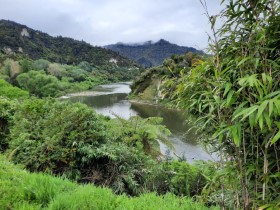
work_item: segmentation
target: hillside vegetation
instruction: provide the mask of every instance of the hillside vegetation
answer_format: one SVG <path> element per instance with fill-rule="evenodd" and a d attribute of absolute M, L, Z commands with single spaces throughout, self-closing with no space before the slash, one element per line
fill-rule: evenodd
<path fill-rule="evenodd" d="M 203 54 L 203 52 L 191 47 L 187 47 L 179 46 L 175 44 L 173 44 L 163 39 L 162 39 L 157 42 L 153 43 L 154 42 L 149 41 L 143 44 L 131 44 L 119 43 L 105 46 L 105 48 L 110 49 L 121 54 L 122 55 L 127 57 L 133 60 L 139 64 L 145 67 L 150 67 L 157 66 L 162 64 L 164 60 L 172 56 L 173 55 L 177 55 L 184 54 L 188 52 Z"/>
<path fill-rule="evenodd" d="M 116 65 L 119 67 L 134 67 L 135 65 L 133 62 L 113 51 L 99 47 L 95 47 L 83 41 L 78 41 L 71 38 L 67 38 L 59 36 L 58 37 L 54 37 L 42 32 L 34 30 L 24 25 L 19 24 L 15 22 L 6 20 L 0 20 L 0 51 L 7 54 L 21 54 L 35 60 L 43 58 L 52 62 L 63 64 L 78 64 L 83 61 L 89 62 L 91 66 L 108 66 L 112 67 Z"/>
<path fill-rule="evenodd" d="M 194 68 L 201 63 L 207 58 L 195 53 L 188 52 L 188 53 L 181 55 L 174 55 L 167 59 L 165 59 L 162 65 L 148 69 L 143 72 L 134 80 L 132 86 L 131 84 L 132 91 L 129 97 L 134 100 L 138 100 L 154 104 L 163 104 L 172 107 L 176 107 L 177 103 L 177 96 L 176 94 L 177 86 L 182 83 L 181 79 L 183 75 L 187 74 Z"/>
<path fill-rule="evenodd" d="M 13 57 L 0 53 L 0 58 L 3 58 L 3 62 L 0 61 L 0 77 L 10 83 L 30 92 L 31 95 L 42 97 L 56 97 L 64 95 L 68 93 L 89 90 L 96 86 L 96 85 L 110 82 L 123 81 L 128 81 L 135 77 L 135 75 L 139 74 L 139 69 L 132 69 L 125 67 L 116 67 L 111 69 L 105 70 L 99 67 L 92 67 L 88 62 L 84 61 L 81 62 L 77 65 L 71 65 L 55 63 L 52 63 L 47 60 L 43 59 L 34 60 L 23 58 L 19 56 Z"/>

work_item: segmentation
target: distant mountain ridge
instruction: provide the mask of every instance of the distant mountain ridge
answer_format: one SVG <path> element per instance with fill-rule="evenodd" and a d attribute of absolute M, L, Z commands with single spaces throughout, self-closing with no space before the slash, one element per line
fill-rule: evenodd
<path fill-rule="evenodd" d="M 178 54 L 183 54 L 189 52 L 197 53 L 199 54 L 203 54 L 203 51 L 198 50 L 194 48 L 190 47 L 179 46 L 175 44 L 173 44 L 163 39 L 158 40 L 157 42 L 149 41 L 142 43 L 120 43 L 103 46 L 107 49 L 110 49 L 121 54 L 122 55 L 128 57 L 128 58 L 133 60 L 139 64 L 145 67 L 149 67 L 161 65 L 162 63 L 165 59 L 170 57 L 175 54 L 180 55 Z"/>
<path fill-rule="evenodd" d="M 30 28 L 15 22 L 7 20 L 0 20 L 0 52 L 7 54 L 22 54 L 31 58 L 32 59 L 36 59 L 43 58 L 53 62 L 71 64 L 77 64 L 83 61 L 87 61 L 94 66 L 105 66 L 116 65 L 122 67 L 131 67 L 136 65 L 134 62 L 119 54 L 111 50 L 93 46 L 83 41 L 78 41 L 71 38 L 66 38 L 61 36 L 53 37 L 45 33 Z"/>

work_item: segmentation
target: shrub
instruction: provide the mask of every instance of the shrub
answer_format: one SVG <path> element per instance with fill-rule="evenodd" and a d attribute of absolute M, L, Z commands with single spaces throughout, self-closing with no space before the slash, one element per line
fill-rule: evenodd
<path fill-rule="evenodd" d="M 17 87 L 13 87 L 12 85 L 5 81 L 0 79 L 0 96 L 9 98 L 10 99 L 26 98 L 30 95 L 29 94 L 28 92 L 21 89 Z"/>

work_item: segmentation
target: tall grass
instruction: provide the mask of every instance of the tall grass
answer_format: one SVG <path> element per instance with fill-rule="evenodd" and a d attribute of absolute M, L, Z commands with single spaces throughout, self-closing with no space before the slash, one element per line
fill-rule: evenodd
<path fill-rule="evenodd" d="M 172 194 L 168 194 L 161 196 L 151 193 L 144 194 L 138 197 L 128 197 L 124 195 L 114 195 L 110 189 L 97 187 L 90 185 L 80 185 L 61 178 L 39 173 L 40 174 L 30 173 L 24 170 L 19 166 L 15 166 L 0 155 L 0 209 L 31 210 L 43 209 L 62 210 L 77 210 L 75 209 L 84 210 L 94 209 L 103 210 L 109 210 L 114 209 L 119 210 L 123 209 L 130 210 L 136 210 L 147 209 L 156 210 L 160 209 L 165 210 L 180 210 L 178 209 L 198 210 L 209 209 L 202 204 L 193 202 L 190 198 L 179 198 Z M 212 209 L 219 209 L 214 207 Z"/>

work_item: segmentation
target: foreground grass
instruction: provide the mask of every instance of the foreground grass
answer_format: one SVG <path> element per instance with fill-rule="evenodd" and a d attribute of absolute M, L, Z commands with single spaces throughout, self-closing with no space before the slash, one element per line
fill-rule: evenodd
<path fill-rule="evenodd" d="M 114 209 L 119 210 L 123 209 L 130 210 L 152 209 L 156 210 L 160 209 L 165 210 L 186 209 L 203 210 L 208 208 L 199 203 L 195 203 L 189 199 L 185 198 L 179 198 L 171 194 L 169 194 L 162 196 L 158 196 L 153 193 L 144 194 L 139 197 L 130 198 L 124 195 L 114 195 L 111 190 L 106 188 L 101 188 L 90 185 L 79 185 L 70 181 L 44 174 L 30 173 L 11 163 L 2 156 L 0 154 L 0 209 L 34 210 L 38 209 L 69 210 L 73 209 L 86 210 L 92 209 L 109 210 Z M 219 208 L 211 208 L 215 210 Z"/>

